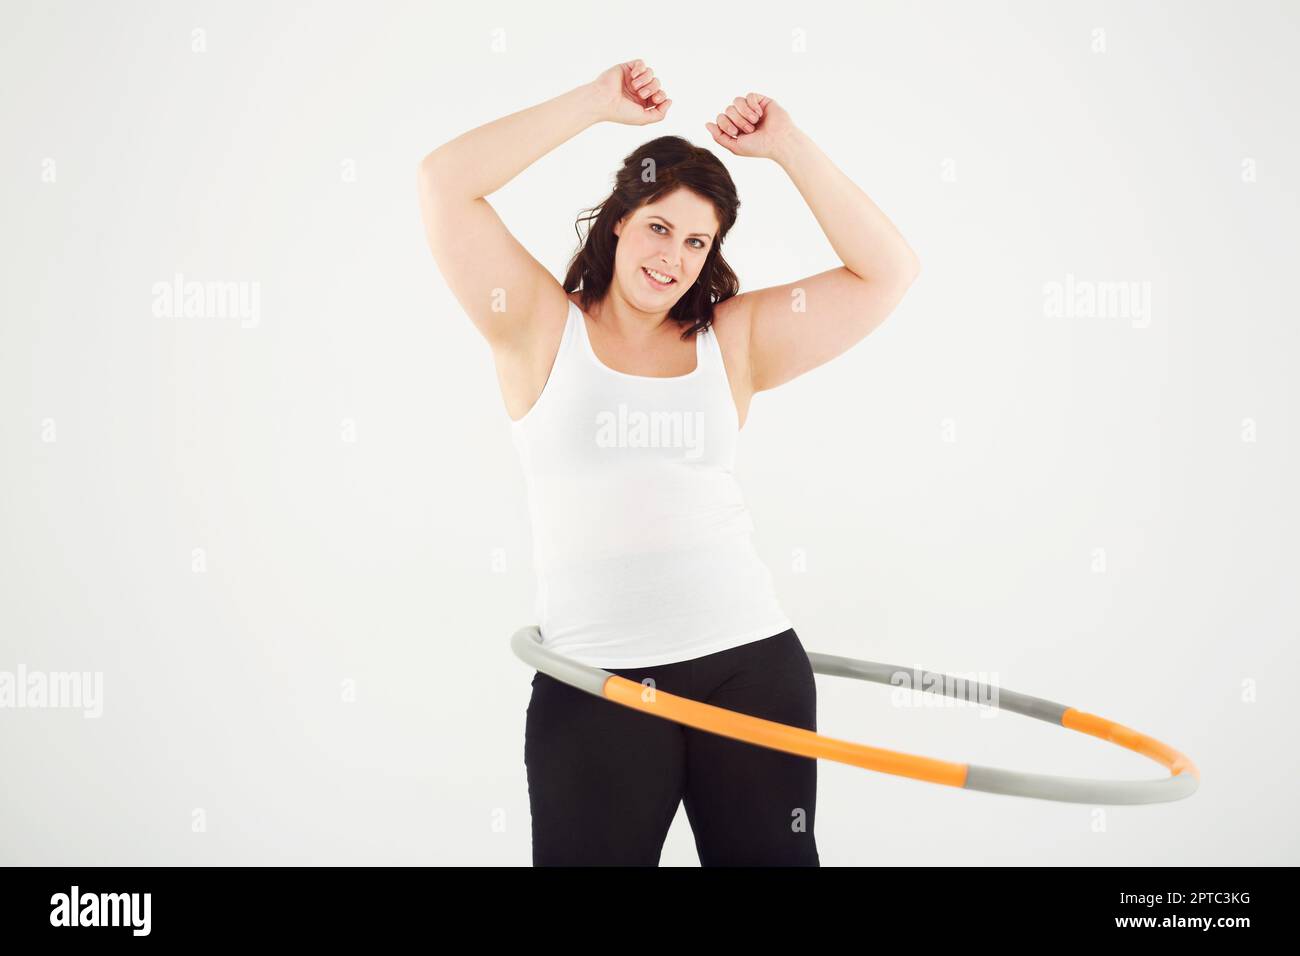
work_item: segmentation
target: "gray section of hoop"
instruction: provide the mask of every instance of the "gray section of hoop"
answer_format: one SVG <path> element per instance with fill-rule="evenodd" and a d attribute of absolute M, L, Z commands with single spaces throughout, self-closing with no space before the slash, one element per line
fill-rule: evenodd
<path fill-rule="evenodd" d="M 603 698 L 603 688 L 607 679 L 615 675 L 602 669 L 576 662 L 542 646 L 542 640 L 539 628 L 535 624 L 518 629 L 512 638 L 511 644 L 513 652 L 526 663 L 543 673 L 579 689 Z"/>
<path fill-rule="evenodd" d="M 1186 798 L 1197 790 L 1198 781 L 1194 775 L 1186 772 L 1154 780 L 1114 781 L 1042 775 L 968 764 L 964 789 L 1036 799 L 1098 805 L 1131 805 L 1168 802 Z M 979 682 L 918 669 L 810 652 L 808 657 L 814 673 L 851 678 L 949 696 L 1031 717 L 1061 726 L 1067 706 Z M 542 646 L 540 630 L 534 624 L 519 629 L 510 641 L 515 655 L 540 672 L 602 698 L 604 685 L 611 672 L 576 662 Z"/>
<path fill-rule="evenodd" d="M 1190 772 L 1152 780 L 1130 781 L 1112 781 L 1042 775 L 968 764 L 965 789 L 1048 800 L 1089 804 L 1126 805 L 1169 802 L 1190 796 L 1197 789 L 1198 781 Z M 1008 711 L 1063 726 L 1063 716 L 1070 707 L 1048 700 L 999 688 L 994 685 L 925 670 L 809 652 L 808 657 L 815 673 L 859 679 L 943 695 Z"/>

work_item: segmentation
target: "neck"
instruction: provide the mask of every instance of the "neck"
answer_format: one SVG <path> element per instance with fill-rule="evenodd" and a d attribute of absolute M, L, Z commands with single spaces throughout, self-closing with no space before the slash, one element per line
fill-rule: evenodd
<path fill-rule="evenodd" d="M 669 317 L 668 310 L 648 312 L 638 308 L 626 299 L 615 284 L 610 287 L 603 301 L 597 304 L 591 316 L 620 337 L 632 342 L 647 340 L 663 334 L 667 330 L 678 330 L 676 321 Z"/>

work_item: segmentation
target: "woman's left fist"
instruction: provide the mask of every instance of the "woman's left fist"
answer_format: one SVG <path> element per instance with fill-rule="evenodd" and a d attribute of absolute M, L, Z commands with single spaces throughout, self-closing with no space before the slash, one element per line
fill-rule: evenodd
<path fill-rule="evenodd" d="M 746 97 L 737 97 L 725 111 L 717 115 L 715 123 L 704 123 L 715 141 L 736 155 L 751 157 L 772 158 L 795 128 L 787 112 L 772 98 L 751 92 Z"/>

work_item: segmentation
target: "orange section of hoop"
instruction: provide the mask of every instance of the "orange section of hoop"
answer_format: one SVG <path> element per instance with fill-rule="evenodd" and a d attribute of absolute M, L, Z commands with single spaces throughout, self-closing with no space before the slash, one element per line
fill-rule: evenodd
<path fill-rule="evenodd" d="M 1184 772 L 1190 773 L 1200 781 L 1199 770 L 1188 757 L 1170 746 L 1125 726 L 1093 714 L 1079 711 L 1073 708 L 1067 708 L 1062 717 L 1062 725 L 1070 729 L 1085 733 L 1119 745 L 1156 761 L 1169 769 L 1174 776 Z"/>
<path fill-rule="evenodd" d="M 818 733 L 674 695 L 613 674 L 604 682 L 603 691 L 605 698 L 619 704 L 712 733 L 806 757 L 827 759 L 868 769 L 935 783 L 963 787 L 966 781 L 967 765 L 877 748 L 823 736 Z"/>

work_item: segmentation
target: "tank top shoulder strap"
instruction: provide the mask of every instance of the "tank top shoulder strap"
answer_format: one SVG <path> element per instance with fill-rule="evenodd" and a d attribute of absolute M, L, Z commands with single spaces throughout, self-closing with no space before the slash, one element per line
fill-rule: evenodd
<path fill-rule="evenodd" d="M 571 345 L 575 353 L 580 352 L 585 354 L 592 351 L 584 314 L 579 306 L 570 299 L 569 304 L 569 313 L 566 328 L 566 337 L 571 338 Z"/>
<path fill-rule="evenodd" d="M 576 334 L 582 330 L 578 328 L 578 324 L 581 319 L 581 314 L 577 305 L 566 298 L 567 306 L 566 319 L 561 341 L 560 353 L 571 347 Z"/>
<path fill-rule="evenodd" d="M 581 333 L 577 323 L 581 321 L 581 315 L 576 306 L 569 299 L 565 323 L 557 350 L 554 356 L 549 374 L 540 394 L 534 401 L 533 405 L 521 418 L 512 420 L 512 428 L 517 431 L 526 427 L 532 428 L 531 423 L 538 417 L 533 413 L 549 402 L 556 391 L 570 388 L 567 382 L 575 373 L 576 353 L 582 347 L 578 337 Z"/>
<path fill-rule="evenodd" d="M 583 315 L 578 305 L 568 300 L 567 314 L 559 349 L 557 353 L 556 363 L 557 367 L 561 359 L 568 361 L 577 361 L 588 348 L 587 340 L 588 338 Z"/>
<path fill-rule="evenodd" d="M 567 377 L 573 373 L 565 367 L 576 365 L 584 346 L 582 339 L 585 334 L 582 315 L 578 307 L 569 299 L 566 318 L 559 344 L 552 367 L 550 378 Z"/>
<path fill-rule="evenodd" d="M 714 328 L 712 324 L 706 329 L 697 334 L 701 340 L 699 353 L 701 362 L 707 371 L 713 374 L 721 373 L 725 377 L 725 366 Z"/>

